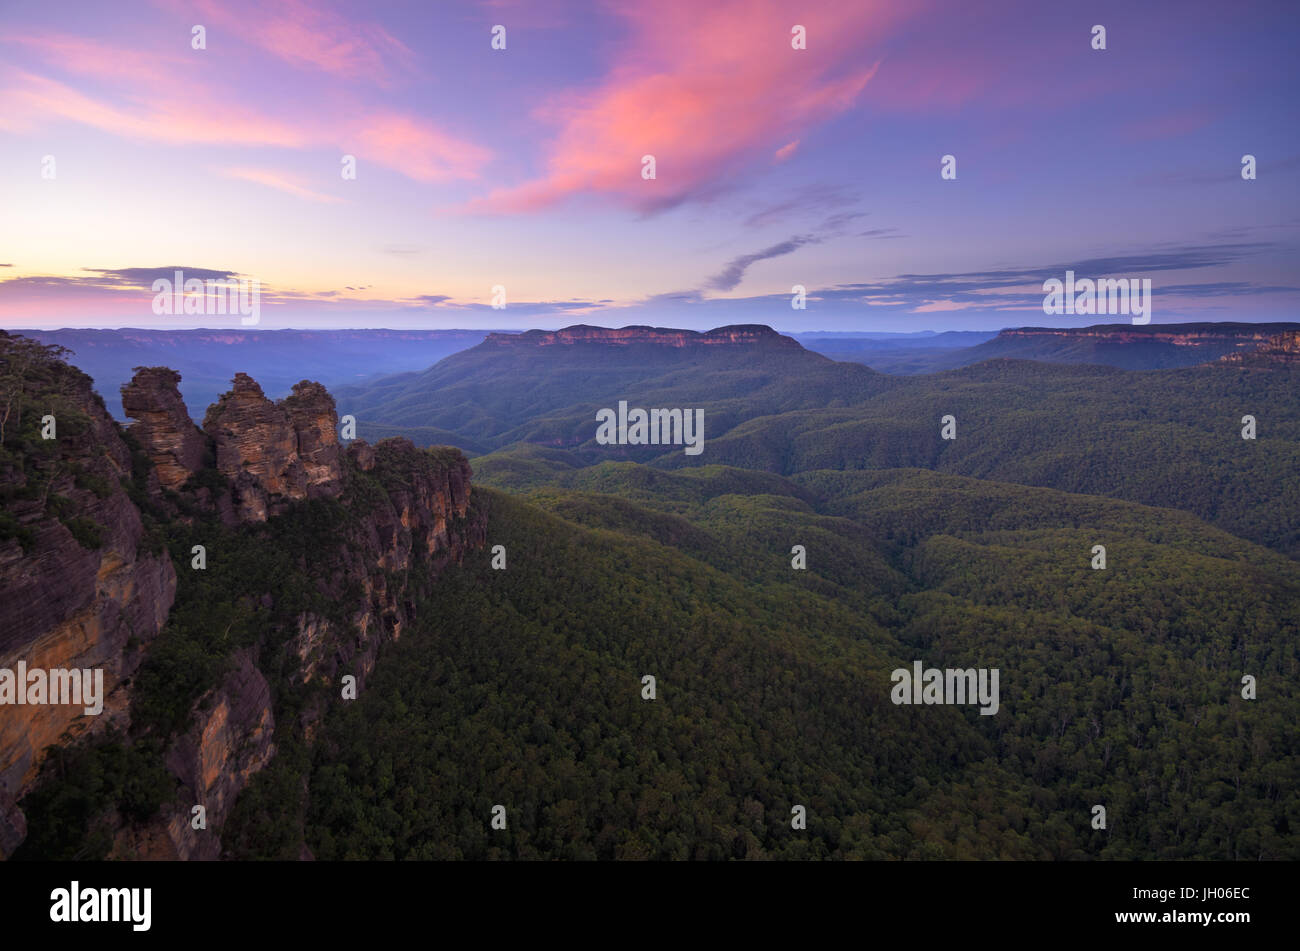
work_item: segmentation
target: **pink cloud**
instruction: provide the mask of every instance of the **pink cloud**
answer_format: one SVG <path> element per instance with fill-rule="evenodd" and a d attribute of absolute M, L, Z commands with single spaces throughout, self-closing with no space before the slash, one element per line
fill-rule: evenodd
<path fill-rule="evenodd" d="M 221 173 L 226 176 L 268 186 L 308 200 L 325 203 L 342 203 L 341 198 L 308 189 L 291 178 L 273 170 L 247 167 L 224 168 Z"/>
<path fill-rule="evenodd" d="M 455 179 L 471 179 L 477 177 L 479 168 L 492 158 L 490 150 L 442 132 L 426 122 L 396 113 L 383 113 L 366 118 L 354 125 L 349 140 L 357 143 L 356 150 L 378 164 L 394 169 L 420 182 L 443 182 Z"/>
<path fill-rule="evenodd" d="M 168 75 L 166 81 L 140 82 L 113 101 L 81 92 L 68 84 L 18 69 L 0 70 L 0 94 L 6 105 L 0 127 L 14 132 L 42 126 L 55 119 L 77 122 L 126 139 L 181 145 L 256 146 L 333 149 L 396 171 L 416 181 L 431 183 L 474 178 L 493 154 L 487 149 L 443 131 L 426 119 L 356 106 L 332 121 L 308 109 L 288 118 L 272 116 L 188 78 L 180 71 Z"/>
<path fill-rule="evenodd" d="M 195 17 L 207 26 L 215 25 L 261 47 L 271 54 L 296 67 L 317 69 L 346 79 L 367 79 L 389 86 L 400 74 L 414 72 L 415 57 L 410 49 L 378 24 L 351 20 L 320 5 L 296 0 L 272 0 L 268 2 L 234 2 L 227 0 L 199 0 L 193 7 Z"/>
<path fill-rule="evenodd" d="M 135 100 L 130 107 L 117 106 L 82 93 L 63 83 L 17 69 L 3 74 L 10 82 L 2 92 L 13 119 L 28 129 L 53 117 L 78 122 L 122 137 L 175 144 L 227 144 L 299 147 L 309 144 L 312 138 L 301 128 L 204 94 L 200 89 L 169 83 L 165 92 L 143 101 Z"/>
<path fill-rule="evenodd" d="M 161 83 L 167 81 L 169 73 L 163 64 L 175 67 L 180 57 L 153 51 L 146 57 L 135 51 L 110 45 L 101 41 L 85 39 L 65 34 L 48 33 L 36 35 L 15 35 L 3 37 L 0 41 L 28 49 L 44 60 L 68 72 L 95 77 L 100 80 L 142 83 Z"/>
<path fill-rule="evenodd" d="M 558 97 L 537 115 L 559 127 L 548 154 L 545 174 L 533 181 L 494 191 L 464 208 L 469 211 L 510 212 L 539 210 L 579 194 L 598 194 L 644 210 L 669 207 L 716 185 L 724 176 L 850 108 L 876 71 L 871 52 L 874 42 L 895 18 L 897 5 L 865 0 L 815 0 L 796 9 L 770 0 L 730 0 L 702 5 L 694 0 L 668 0 L 650 5 L 627 2 L 617 5 L 632 31 L 630 40 L 617 53 L 617 65 L 594 90 Z M 790 30 L 797 24 L 807 28 L 807 50 L 792 49 Z M 656 179 L 641 179 L 642 155 L 656 157 Z"/>

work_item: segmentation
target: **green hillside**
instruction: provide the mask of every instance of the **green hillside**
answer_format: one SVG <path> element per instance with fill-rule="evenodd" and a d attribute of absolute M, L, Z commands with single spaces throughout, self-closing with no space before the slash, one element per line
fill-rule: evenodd
<path fill-rule="evenodd" d="M 925 472 L 809 473 L 795 485 L 722 468 L 670 474 L 627 465 L 602 466 L 582 478 L 604 491 L 535 486 L 524 501 L 493 491 L 489 543 L 507 547 L 508 569 L 494 572 L 486 556 L 447 576 L 421 607 L 422 624 L 381 661 L 360 701 L 336 709 L 315 755 L 292 770 L 287 758 L 258 780 L 241 808 L 242 842 L 259 842 L 262 825 L 303 826 L 318 858 L 1084 858 L 1297 858 L 1297 635 L 1300 631 L 1300 567 L 1178 512 Z M 973 707 L 893 705 L 889 672 L 916 659 L 937 667 L 999 667 L 1002 710 L 984 718 Z M 1261 700 L 1241 700 L 1241 674 L 1258 677 Z M 1108 569 L 1089 568 L 1091 545 L 1108 543 Z M 790 568 L 792 544 L 808 547 L 807 571 Z M 1107 831 L 1089 827 L 1093 804 L 1108 808 Z M 808 830 L 791 830 L 790 809 L 807 806 Z M 490 829 L 490 811 L 506 805 L 507 830 Z M 656 676 L 657 699 L 640 698 L 644 674 Z M 776 492 L 736 495 L 748 477 Z M 306 782 L 310 793 L 276 798 Z"/>
<path fill-rule="evenodd" d="M 1292 366 L 1261 370 L 1219 365 L 1148 371 L 999 359 L 927 376 L 891 377 L 855 364 L 836 363 L 796 347 L 755 346 L 699 352 L 662 348 L 653 354 L 605 345 L 496 349 L 485 344 L 447 359 L 423 374 L 394 379 L 381 387 L 349 389 L 342 403 L 356 411 L 361 426 L 387 435 L 395 425 L 419 441 L 419 426 L 441 426 L 437 436 L 478 455 L 523 443 L 570 452 L 569 458 L 512 456 L 488 465 L 582 467 L 617 459 L 676 469 L 716 464 L 788 475 L 818 469 L 919 468 L 1122 499 L 1190 512 L 1233 533 L 1295 556 L 1300 548 L 1300 419 L 1297 370 Z M 598 445 L 596 411 L 622 400 L 631 406 L 697 408 L 704 412 L 704 451 L 688 456 L 681 447 Z M 941 439 L 941 419 L 951 414 L 957 421 L 957 439 Z M 1257 439 L 1241 439 L 1242 416 L 1257 419 Z"/>

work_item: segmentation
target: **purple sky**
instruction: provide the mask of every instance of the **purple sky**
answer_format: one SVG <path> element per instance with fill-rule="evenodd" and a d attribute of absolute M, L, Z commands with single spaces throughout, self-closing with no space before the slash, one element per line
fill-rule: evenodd
<path fill-rule="evenodd" d="M 1300 320 L 1300 65 L 1300 5 L 1293 2 L 925 2 L 921 0 L 646 0 L 636 3 L 553 0 L 338 4 L 302 0 L 57 4 L 9 0 L 0 16 L 0 327 L 239 327 L 239 317 L 154 315 L 153 277 L 238 275 L 261 282 L 261 327 L 540 327 L 646 324 L 704 329 L 730 323 L 766 323 L 783 330 L 909 331 L 1114 322 L 1104 316 L 1045 317 L 1042 284 L 1047 277 L 1148 277 L 1153 282 L 1153 320 Z M 790 308 L 793 285 L 807 287 L 807 310 Z M 1242 155 L 1257 157 L 1257 180 L 1241 178 Z M 956 156 L 956 181 L 940 178 L 943 155 Z M 491 309 L 494 284 L 505 286 L 506 310 Z M 806 27 L 807 49 L 792 49 L 793 26 Z M 1106 50 L 1091 48 L 1095 24 L 1106 27 Z M 492 49 L 493 26 L 505 26 L 506 49 Z M 342 177 L 343 156 L 355 156 L 356 179 Z M 192 49 L 193 26 L 204 27 L 206 49 Z M 655 156 L 655 179 L 641 177 L 645 154 Z"/>

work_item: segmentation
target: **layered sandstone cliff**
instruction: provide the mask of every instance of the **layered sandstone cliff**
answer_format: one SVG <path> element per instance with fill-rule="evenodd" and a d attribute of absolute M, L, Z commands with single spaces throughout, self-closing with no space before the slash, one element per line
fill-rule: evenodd
<path fill-rule="evenodd" d="M 103 670 L 103 713 L 87 716 L 82 705 L 0 705 L 0 857 L 8 856 L 26 835 L 26 821 L 16 803 L 35 781 L 45 752 L 52 744 L 126 722 L 129 680 L 140 665 L 150 643 L 162 629 L 175 596 L 177 577 L 169 556 L 147 540 L 141 514 L 122 486 L 132 473 L 131 454 L 87 377 L 69 366 L 44 366 L 40 404 L 53 410 L 55 438 L 24 441 L 10 428 L 0 469 L 4 514 L 12 533 L 0 543 L 0 669 L 16 671 L 21 663 L 29 670 Z"/>
<path fill-rule="evenodd" d="M 516 334 L 492 333 L 483 341 L 486 346 L 517 347 L 544 347 L 583 344 L 598 344 L 624 346 L 643 344 L 674 348 L 761 344 L 789 349 L 802 349 L 798 342 L 764 325 L 732 325 L 704 332 L 636 326 L 615 329 L 579 325 L 552 332 L 534 330 Z"/>
<path fill-rule="evenodd" d="M 1270 337 L 1255 349 L 1247 352 L 1230 354 L 1222 358 L 1222 363 L 1261 368 L 1287 366 L 1300 366 L 1300 329 L 1281 333 Z"/>
<path fill-rule="evenodd" d="M 485 543 L 486 525 L 482 516 L 470 511 L 470 466 L 458 450 L 421 450 L 404 438 L 392 438 L 371 446 L 360 440 L 348 447 L 347 464 L 371 475 L 383 490 L 383 501 L 373 505 L 354 524 L 354 535 L 337 551 L 341 564 L 333 570 L 336 576 L 362 580 L 362 592 L 344 626 L 308 613 L 300 617 L 293 647 L 301 663 L 300 677 L 306 682 L 318 678 L 333 684 L 342 669 L 355 675 L 361 685 L 373 667 L 382 643 L 399 638 L 413 616 L 410 574 L 417 571 L 421 580 L 434 578 L 451 563 L 456 563 Z"/>
<path fill-rule="evenodd" d="M 236 653 L 233 667 L 219 686 L 205 693 L 197 705 L 202 712 L 190 729 L 173 741 L 165 757 L 168 770 L 181 783 L 178 798 L 168 803 L 149 821 L 137 824 L 123 823 L 117 831 L 112 857 L 122 859 L 172 860 L 213 860 L 221 857 L 220 832 L 239 794 L 256 773 L 268 765 L 275 753 L 273 738 L 275 723 L 269 684 L 256 665 L 253 651 L 246 650 Z M 196 822 L 195 806 L 203 806 L 202 823 Z"/>
<path fill-rule="evenodd" d="M 1162 342 L 1180 346 L 1195 346 L 1213 342 L 1224 342 L 1247 347 L 1263 343 L 1279 333 L 1296 331 L 1300 324 L 1247 324 L 1235 322 L 1202 322 L 1195 323 L 1132 325 L 1128 323 L 1100 324 L 1084 327 L 1060 328 L 1032 327 L 1008 328 L 1000 331 L 999 336 L 1006 338 L 1021 337 L 1099 339 L 1123 343 L 1146 342 Z"/>
<path fill-rule="evenodd" d="M 384 644 L 399 636 L 413 619 L 418 590 L 485 542 L 485 515 L 471 504 L 470 466 L 457 449 L 418 449 L 406 440 L 386 440 L 373 447 L 357 441 L 341 452 L 334 400 L 319 384 L 303 381 L 281 402 L 268 401 L 255 381 L 243 374 L 206 416 L 204 433 L 192 424 L 177 391 L 178 375 L 164 368 L 143 368 L 123 390 L 124 405 L 136 422 L 130 430 L 139 447 L 133 484 L 131 451 L 82 373 L 63 366 L 76 391 L 68 396 L 87 420 L 62 419 L 57 454 L 21 468 L 10 464 L 2 473 L 6 508 L 28 534 L 0 541 L 0 668 L 25 659 L 30 667 L 104 667 L 108 700 L 102 717 L 84 717 L 80 708 L 0 707 L 0 858 L 9 855 L 25 836 L 25 818 L 16 803 L 38 777 L 40 762 L 51 746 L 108 723 L 129 729 L 130 679 L 165 624 L 179 587 L 196 578 L 188 561 L 175 566 L 146 526 L 150 519 L 182 518 L 224 527 L 253 545 L 276 545 L 275 520 L 301 505 L 326 505 L 337 530 L 298 557 L 294 581 L 316 591 L 329 617 L 305 613 L 267 625 L 258 642 L 231 655 L 224 675 L 192 703 L 188 724 L 165 740 L 164 765 L 177 782 L 179 794 L 148 821 L 133 821 L 110 811 L 103 819 L 114 827 L 114 858 L 212 859 L 223 855 L 221 831 L 245 785 L 275 756 L 274 668 L 261 667 L 285 645 L 299 662 L 282 685 L 291 691 L 307 683 L 336 685 L 344 672 L 365 680 Z M 264 589 L 230 591 L 229 598 L 257 601 L 272 619 L 282 591 L 267 577 Z M 293 726 L 310 735 L 326 704 L 317 690 Z M 141 456 L 146 456 L 148 492 L 134 497 L 153 514 L 144 516 L 125 489 L 140 484 Z M 65 519 L 76 512 L 77 536 L 35 496 L 49 493 Z M 86 548 L 87 525 L 101 527 L 99 548 Z M 206 829 L 194 829 L 193 807 L 204 806 Z M 160 485 L 175 495 L 157 496 Z"/>

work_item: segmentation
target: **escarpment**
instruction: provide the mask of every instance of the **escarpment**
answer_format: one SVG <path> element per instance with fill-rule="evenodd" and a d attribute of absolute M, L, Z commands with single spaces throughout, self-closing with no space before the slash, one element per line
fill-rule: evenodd
<path fill-rule="evenodd" d="M 384 640 L 397 639 L 411 619 L 416 581 L 432 580 L 450 563 L 459 562 L 467 552 L 483 546 L 486 529 L 485 519 L 470 506 L 470 466 L 458 449 L 421 450 L 404 438 L 393 438 L 371 446 L 359 440 L 348 448 L 346 460 L 358 487 L 356 505 L 364 506 L 363 495 L 369 499 L 370 510 L 352 524 L 353 537 L 336 551 L 339 561 L 332 576 L 361 583 L 361 597 L 343 623 L 306 613 L 299 620 L 295 648 L 302 666 L 298 676 L 305 682 L 318 677 L 332 683 L 340 669 L 347 666 L 363 686 Z M 351 636 L 339 636 L 350 627 Z"/>
<path fill-rule="evenodd" d="M 1221 359 L 1221 363 L 1257 368 L 1300 366 L 1300 330 L 1291 330 L 1270 337 L 1254 350 L 1229 354 Z"/>
<path fill-rule="evenodd" d="M 0 668 L 103 667 L 106 699 L 99 717 L 72 706 L 0 706 L 0 857 L 10 856 L 30 832 L 21 799 L 46 780 L 40 766 L 52 747 L 111 725 L 123 743 L 153 748 L 171 789 L 145 818 L 105 801 L 90 823 L 111 829 L 111 858 L 213 859 L 223 856 L 222 829 L 243 789 L 276 755 L 278 734 L 293 729 L 310 741 L 345 673 L 363 684 L 382 648 L 412 624 L 421 591 L 484 542 L 486 515 L 471 499 L 470 468 L 458 449 L 418 449 L 405 440 L 340 445 L 335 401 L 321 385 L 304 381 L 275 403 L 244 373 L 208 412 L 202 430 L 191 421 L 177 391 L 179 375 L 165 368 L 142 368 L 123 390 L 124 411 L 136 422 L 124 431 L 110 418 L 83 373 L 49 358 L 44 372 L 62 389 L 57 440 L 39 446 L 26 419 L 23 444 L 6 431 L 0 460 L 5 498 L 0 553 Z M 197 648 L 211 668 L 201 678 L 166 666 Z M 270 554 L 275 571 L 239 571 L 240 560 Z M 204 828 L 194 828 L 195 806 L 203 806 Z M 166 715 L 158 713 L 165 702 L 180 707 Z"/>
<path fill-rule="evenodd" d="M 158 538 L 150 532 L 127 490 L 133 468 L 132 454 L 85 374 L 33 348 L 32 341 L 1 335 L 0 356 L 5 382 L 0 403 L 10 407 L 0 447 L 0 679 L 0 820 L 0 858 L 9 855 L 24 839 L 28 826 L 17 801 L 33 786 L 46 750 L 55 743 L 126 723 L 130 680 L 165 623 L 176 592 L 177 575 Z M 18 671 L 102 671 L 102 712 L 86 715 L 86 696 L 78 703 L 17 703 L 17 690 L 32 700 L 27 683 L 16 683 Z"/>
<path fill-rule="evenodd" d="M 519 349 L 590 344 L 620 346 L 646 345 L 679 349 L 683 348 L 729 346 L 749 347 L 758 346 L 788 350 L 803 350 L 799 342 L 764 325 L 730 325 L 705 332 L 637 326 L 630 326 L 618 329 L 576 325 L 556 331 L 531 330 L 520 333 L 490 333 L 485 340 L 486 350 L 496 347 Z"/>

